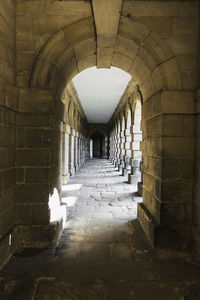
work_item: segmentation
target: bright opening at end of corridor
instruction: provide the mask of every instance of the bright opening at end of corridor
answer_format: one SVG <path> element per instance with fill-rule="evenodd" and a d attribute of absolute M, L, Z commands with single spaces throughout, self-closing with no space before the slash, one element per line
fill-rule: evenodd
<path fill-rule="evenodd" d="M 97 69 L 96 67 L 92 67 L 85 70 L 80 73 L 73 78 L 73 82 L 84 110 L 86 116 L 89 123 L 107 123 L 111 117 L 115 109 L 119 102 L 121 97 L 127 86 L 131 78 L 131 76 L 123 70 L 113 67 L 109 69 Z"/>

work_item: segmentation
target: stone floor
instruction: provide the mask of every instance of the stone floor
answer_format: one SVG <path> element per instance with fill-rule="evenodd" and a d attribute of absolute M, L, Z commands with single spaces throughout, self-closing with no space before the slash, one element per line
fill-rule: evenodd
<path fill-rule="evenodd" d="M 51 250 L 39 251 L 27 251 L 17 255 L 5 266 L 0 275 L 0 300 L 145 300 L 200 300 L 200 266 L 198 258 L 189 256 L 185 253 L 177 255 L 166 251 L 154 251 L 146 239 L 137 221 L 137 202 L 141 202 L 141 198 L 135 195 L 136 187 L 126 183 L 127 179 L 119 174 L 108 160 L 93 159 L 87 162 L 76 174 L 67 185 L 63 186 L 63 202 L 67 203 L 69 212 L 66 226 L 59 245 L 53 254 Z"/>

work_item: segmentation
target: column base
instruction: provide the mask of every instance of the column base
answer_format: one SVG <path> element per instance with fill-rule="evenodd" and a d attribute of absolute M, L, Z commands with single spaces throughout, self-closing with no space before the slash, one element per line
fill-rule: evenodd
<path fill-rule="evenodd" d="M 73 177 L 75 173 L 75 168 L 71 168 L 73 169 L 70 169 L 70 177 Z"/>
<path fill-rule="evenodd" d="M 62 184 L 67 184 L 69 182 L 70 178 L 70 173 L 68 172 L 67 174 L 63 175 L 62 176 Z"/>
<path fill-rule="evenodd" d="M 143 203 L 139 203 L 138 206 L 138 220 L 142 228 L 148 239 L 153 247 L 162 249 L 166 249 L 179 250 L 188 249 L 190 246 L 191 234 L 191 230 L 190 226 L 183 226 L 185 225 L 176 226 L 176 228 L 170 227 L 166 225 L 157 224 L 150 212 L 147 209 Z"/>
<path fill-rule="evenodd" d="M 135 175 L 129 174 L 128 177 L 128 183 L 135 185 L 139 185 L 138 184 L 141 179 L 141 175 Z"/>

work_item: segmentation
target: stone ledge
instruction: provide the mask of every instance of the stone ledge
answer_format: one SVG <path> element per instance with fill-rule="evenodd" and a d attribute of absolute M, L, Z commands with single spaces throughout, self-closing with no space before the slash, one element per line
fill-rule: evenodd
<path fill-rule="evenodd" d="M 141 226 L 152 246 L 159 249 L 172 249 L 176 250 L 189 249 L 191 241 L 191 230 L 190 226 L 186 226 L 182 225 L 174 227 L 169 227 L 162 225 L 158 224 L 142 202 L 138 205 L 138 219 Z"/>
<path fill-rule="evenodd" d="M 32 248 L 46 248 L 55 249 L 58 244 L 59 241 L 62 233 L 63 227 L 63 222 L 64 221 L 60 220 L 47 225 L 28 225 L 30 226 L 22 225 L 18 225 L 13 229 L 12 236 L 13 246 L 14 252 L 19 251 L 19 249 Z"/>

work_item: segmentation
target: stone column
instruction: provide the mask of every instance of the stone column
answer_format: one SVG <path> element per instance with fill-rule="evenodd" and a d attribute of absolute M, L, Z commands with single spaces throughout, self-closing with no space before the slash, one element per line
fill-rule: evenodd
<path fill-rule="evenodd" d="M 66 220 L 66 206 L 61 205 L 60 200 L 62 170 L 61 166 L 62 148 L 62 126 L 64 119 L 64 106 L 62 102 L 55 100 L 51 92 L 44 90 L 21 90 L 19 97 L 19 111 L 16 123 L 17 131 L 16 168 L 16 175 L 17 181 L 15 193 L 16 199 L 16 225 L 13 231 L 13 243 L 16 248 L 47 248 L 56 246 L 62 230 L 62 225 Z M 57 108 L 52 111 L 52 107 Z"/>
<path fill-rule="evenodd" d="M 131 133 L 130 128 L 125 130 L 125 161 L 124 168 L 122 170 L 122 175 L 125 175 L 130 173 L 131 171 L 131 142 L 132 137 Z"/>
<path fill-rule="evenodd" d="M 120 162 L 118 166 L 118 170 L 122 173 L 123 168 L 125 168 L 125 130 L 122 130 L 119 136 L 120 136 L 119 139 L 119 147 L 120 151 L 119 158 L 119 162 Z"/>
<path fill-rule="evenodd" d="M 142 133 L 140 127 L 140 125 L 132 125 L 131 128 L 132 141 L 131 146 L 132 150 L 131 167 L 131 172 L 129 175 L 128 179 L 129 183 L 137 185 L 141 180 L 141 168 L 140 170 L 141 164 L 141 157 L 142 157 L 140 149 L 140 143 L 142 139 Z"/>
<path fill-rule="evenodd" d="M 189 91 L 166 91 L 168 90 L 156 94 L 143 103 L 142 111 L 143 121 L 143 140 L 142 144 L 143 158 L 143 203 L 138 205 L 138 219 L 151 243 L 158 247 L 165 247 L 177 249 L 183 249 L 189 247 L 191 239 L 192 210 L 193 194 L 194 154 L 194 93 Z"/>
<path fill-rule="evenodd" d="M 194 194 L 193 215 L 193 245 L 196 251 L 200 254 L 200 90 L 197 91 L 196 104 L 196 118 L 195 123 L 196 129 L 195 131 L 196 135 L 195 164 L 195 189 Z M 190 169 L 187 170 L 190 172 Z"/>
<path fill-rule="evenodd" d="M 112 163 L 113 163 L 114 159 L 114 146 L 113 133 L 113 129 L 110 134 L 110 143 L 109 147 L 110 149 L 109 154 L 109 158 Z"/>
<path fill-rule="evenodd" d="M 114 158 L 113 163 L 116 168 L 118 166 L 117 162 L 118 164 L 118 156 L 117 158 L 118 151 L 118 147 L 117 143 L 118 137 L 117 132 L 114 133 L 113 142 L 113 150 L 114 148 L 113 158 L 113 160 Z"/>
<path fill-rule="evenodd" d="M 78 141 L 77 146 L 78 148 L 77 152 L 78 150 L 78 168 L 82 167 L 81 166 L 81 162 L 80 151 L 81 151 L 80 146 L 80 135 L 78 132 Z"/>
<path fill-rule="evenodd" d="M 62 158 L 63 156 L 63 163 L 62 178 L 62 183 L 65 184 L 69 181 L 70 177 L 69 168 L 69 141 L 70 127 L 69 125 L 65 125 L 65 131 L 63 133 L 63 145 L 62 149 L 63 153 Z"/>
<path fill-rule="evenodd" d="M 79 133 L 75 131 L 74 142 L 74 164 L 75 172 L 77 171 L 79 167 L 78 158 L 78 139 Z"/>
<path fill-rule="evenodd" d="M 75 130 L 71 128 L 69 138 L 69 150 L 70 148 L 69 157 L 69 164 L 70 176 L 73 176 L 75 173 L 74 155 L 74 151 L 75 143 L 74 145 Z"/>

